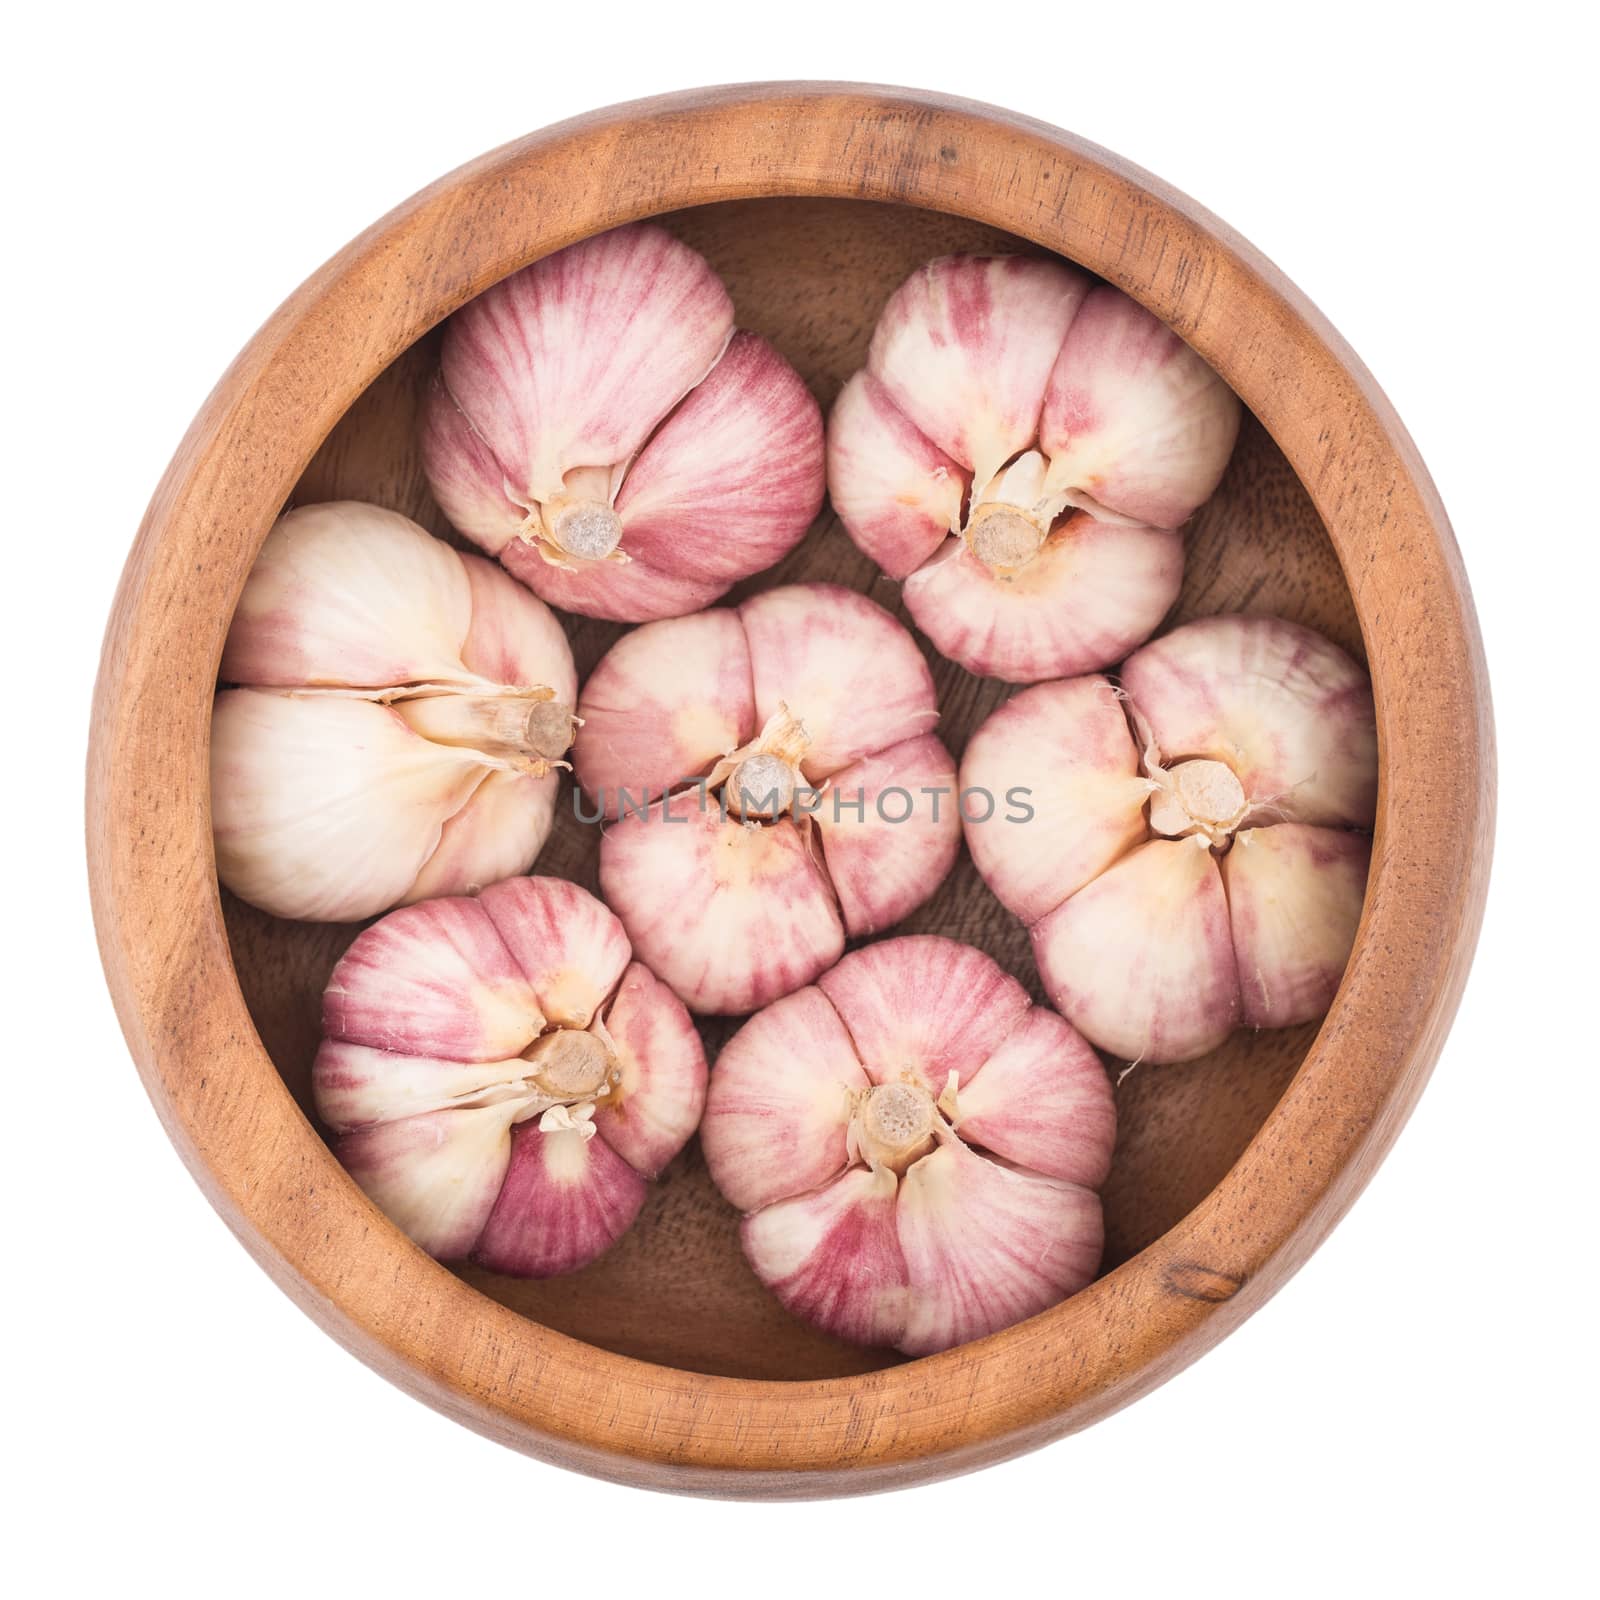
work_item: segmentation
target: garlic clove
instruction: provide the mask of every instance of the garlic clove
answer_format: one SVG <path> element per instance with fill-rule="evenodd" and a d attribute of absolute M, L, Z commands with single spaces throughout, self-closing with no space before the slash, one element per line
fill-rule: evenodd
<path fill-rule="evenodd" d="M 313 1064 L 312 1089 L 319 1118 L 337 1135 L 377 1123 L 397 1121 L 451 1108 L 464 1102 L 499 1101 L 518 1093 L 530 1067 L 520 1056 L 503 1061 L 471 1062 L 403 1054 L 328 1037 L 319 1048 Z"/>
<path fill-rule="evenodd" d="M 1117 1119 L 1110 1082 L 1095 1052 L 1072 1026 L 1050 1010 L 1034 1006 L 970 1078 L 963 1077 L 957 1086 L 955 1127 L 962 1139 L 1039 1174 L 1098 1189 L 1110 1170 Z"/>
<path fill-rule="evenodd" d="M 1016 1171 L 972 1153 L 957 1140 L 949 1140 L 905 1172 L 897 1195 L 896 1222 L 909 1282 L 906 1328 L 898 1348 L 910 1355 L 930 1354 L 988 1334 L 1043 1311 L 1092 1281 L 1103 1247 L 1103 1217 L 1098 1196 L 1076 1185 Z"/>
<path fill-rule="evenodd" d="M 275 522 L 247 579 L 222 649 L 221 680 L 264 688 L 326 686 L 374 689 L 419 682 L 462 683 L 473 679 L 461 660 L 461 645 L 472 620 L 472 592 L 455 551 L 406 517 L 354 500 L 294 508 Z"/>
<path fill-rule="evenodd" d="M 598 875 L 604 898 L 618 911 L 635 953 L 698 1014 L 735 1014 L 750 1011 L 810 981 L 839 957 L 845 938 L 833 894 L 800 829 L 788 817 L 760 827 L 722 819 L 717 797 L 692 793 L 654 804 L 644 816 L 630 814 L 602 834 Z"/>
<path fill-rule="evenodd" d="M 555 704 L 571 709 L 576 703 L 578 686 L 575 665 L 562 625 L 546 605 L 485 559 L 468 553 L 459 556 L 467 574 L 471 597 L 471 621 L 461 648 L 461 660 L 471 672 L 495 685 L 550 688 Z"/>
<path fill-rule="evenodd" d="M 933 554 L 950 534 L 959 529 L 969 479 L 960 465 L 936 446 L 905 415 L 870 371 L 860 371 L 846 383 L 833 407 L 828 430 L 828 488 L 831 504 L 852 539 L 890 577 L 903 580 Z"/>
<path fill-rule="evenodd" d="M 1307 628 L 1275 617 L 1227 615 L 1193 621 L 1134 653 L 1122 667 L 1121 681 L 1162 755 L 1223 761 L 1241 781 L 1251 805 L 1245 823 L 1285 821 L 1371 828 L 1376 814 L 1377 756 L 1375 713 L 1368 675 L 1338 647 Z"/>
<path fill-rule="evenodd" d="M 1056 262 L 1020 257 L 945 257 L 920 268 L 890 298 L 873 333 L 868 365 L 896 405 L 934 445 L 972 471 L 974 487 L 979 489 L 1012 456 L 1033 443 L 1047 384 L 1063 341 L 1090 285 L 1088 277 Z"/>
<path fill-rule="evenodd" d="M 536 545 L 521 542 L 509 544 L 500 554 L 506 569 L 548 604 L 569 612 L 618 622 L 644 622 L 694 613 L 713 603 L 726 591 L 727 584 L 670 575 L 641 558 L 622 561 L 584 561 L 565 566 L 553 565 Z"/>
<path fill-rule="evenodd" d="M 719 362 L 657 431 L 630 466 L 615 503 L 623 527 L 623 547 L 632 559 L 673 577 L 730 585 L 752 571 L 771 566 L 800 541 L 820 508 L 824 490 L 823 431 L 820 409 L 799 375 L 768 342 L 753 333 L 737 333 Z"/>
<path fill-rule="evenodd" d="M 908 1289 L 906 1264 L 898 1240 L 896 1221 L 896 1180 L 891 1172 L 854 1168 L 819 1189 L 765 1207 L 743 1221 L 740 1238 L 753 1271 L 790 1313 L 839 1338 L 866 1345 L 897 1345 L 906 1328 Z"/>
<path fill-rule="evenodd" d="M 1048 463 L 1038 450 L 1029 450 L 1016 457 L 981 486 L 973 496 L 973 516 L 983 507 L 1005 505 L 1035 514 L 1048 497 L 1047 484 Z"/>
<path fill-rule="evenodd" d="M 419 446 L 422 464 L 433 497 L 453 528 L 491 556 L 498 556 L 521 535 L 529 513 L 507 495 L 505 472 L 449 392 L 441 374 L 435 373 L 420 406 Z"/>
<path fill-rule="evenodd" d="M 981 725 L 969 742 L 960 770 L 965 838 L 977 869 L 988 886 L 1009 909 L 1031 924 L 1072 895 L 1148 834 L 1143 811 L 1151 787 L 1139 772 L 1138 753 L 1116 690 L 1105 677 L 1095 676 L 1038 685 L 1015 696 Z"/>
<path fill-rule="evenodd" d="M 681 782 L 706 773 L 719 756 L 748 742 L 757 731 L 748 650 L 738 613 L 724 609 L 648 624 L 623 636 L 605 655 L 585 682 L 580 708 L 582 723 L 573 748 L 573 766 L 581 787 L 606 817 L 616 817 L 624 807 L 623 792 L 642 804 Z"/>
<path fill-rule="evenodd" d="M 1025 989 L 990 958 L 976 949 L 938 936 L 910 936 L 856 949 L 818 979 L 818 986 L 832 1003 L 854 1043 L 856 1054 L 873 1082 L 918 1081 L 936 1095 L 944 1089 L 951 1072 L 963 1073 L 993 1055 L 1030 1005 Z"/>
<path fill-rule="evenodd" d="M 927 900 L 953 866 L 962 842 L 955 763 L 937 736 L 926 734 L 863 758 L 833 775 L 814 813 L 828 875 L 837 896 L 848 937 L 859 938 L 894 925 Z"/>
<path fill-rule="evenodd" d="M 767 590 L 738 608 L 748 641 L 758 727 L 785 707 L 803 726 L 810 743 L 801 764 L 805 775 L 813 784 L 866 755 L 929 731 L 939 718 L 932 677 L 911 635 L 879 606 L 855 592 L 828 584 L 805 584 Z"/>
<path fill-rule="evenodd" d="M 1240 1020 L 1240 996 L 1225 893 L 1219 869 L 1203 839 L 1159 840 L 1137 847 L 1032 927 L 1039 973 L 1056 1008 L 1100 1048 L 1130 1061 L 1184 1062 L 1218 1047 Z"/>
<path fill-rule="evenodd" d="M 599 1136 L 587 1136 L 580 1125 L 545 1130 L 534 1122 L 519 1125 L 512 1134 L 510 1159 L 500 1190 L 471 1254 L 474 1261 L 492 1272 L 541 1279 L 577 1270 L 602 1255 L 636 1219 L 648 1191 L 645 1180 Z"/>
<path fill-rule="evenodd" d="M 1152 633 L 1178 596 L 1184 562 L 1181 536 L 1162 529 L 1101 522 L 1081 512 L 1055 531 L 1025 564 L 1000 576 L 958 539 L 947 540 L 940 554 L 906 578 L 903 599 L 914 620 L 941 653 L 975 674 L 1023 683 L 1096 671 L 1117 661 Z"/>
<path fill-rule="evenodd" d="M 441 899 L 393 911 L 360 934 L 335 967 L 324 995 L 322 1017 L 325 1036 L 379 1049 L 466 1062 L 501 1062 L 516 1056 L 541 1032 L 545 1021 L 531 985 L 479 900 Z"/>
<path fill-rule="evenodd" d="M 1287 823 L 1240 833 L 1222 862 L 1242 996 L 1242 1022 L 1256 1028 L 1277 1028 L 1313 1020 L 1328 1010 L 1348 962 L 1364 901 L 1371 851 L 1369 839 L 1343 831 Z"/>
<path fill-rule="evenodd" d="M 603 1034 L 615 1055 L 615 1083 L 599 1103 L 594 1124 L 608 1145 L 643 1176 L 653 1179 L 687 1141 L 700 1122 L 706 1096 L 707 1068 L 701 1040 L 682 1002 L 640 963 L 630 964 L 603 1020 Z"/>
<path fill-rule="evenodd" d="M 444 1261 L 460 1259 L 469 1253 L 496 1205 L 511 1155 L 510 1125 L 517 1108 L 514 1101 L 482 1107 L 449 1109 L 378 1124 L 341 1137 L 334 1152 L 363 1191 L 394 1224 L 431 1256 Z"/>
<path fill-rule="evenodd" d="M 461 555 L 405 517 L 363 503 L 337 501 L 289 511 L 273 528 L 246 582 L 224 650 L 222 677 L 247 686 L 304 689 L 350 689 L 388 700 L 384 691 L 435 692 L 452 686 L 478 692 L 494 685 L 545 689 L 569 706 L 576 695 L 576 676 L 561 625 L 540 602 L 481 558 Z"/>
<path fill-rule="evenodd" d="M 406 892 L 398 897 L 401 904 L 479 892 L 486 884 L 523 872 L 538 854 L 551 830 L 559 786 L 555 773 L 538 778 L 517 772 L 487 771 L 467 801 L 443 824 L 437 845 Z"/>
<path fill-rule="evenodd" d="M 820 989 L 806 986 L 773 1002 L 744 1024 L 722 1049 L 711 1078 L 699 1136 L 710 1174 L 722 1194 L 741 1211 L 751 1211 L 818 1187 L 843 1170 L 848 1162 L 847 1135 L 853 1097 L 870 1086 L 842 1020 Z"/>
<path fill-rule="evenodd" d="M 658 422 L 716 364 L 733 330 L 733 304 L 717 276 L 700 256 L 655 225 L 635 223 L 580 242 L 510 276 L 467 303 L 447 324 L 440 360 L 445 386 L 503 472 L 509 496 L 526 504 L 560 498 L 569 470 L 624 463 L 638 451 Z"/>
<path fill-rule="evenodd" d="M 218 875 L 234 894 L 281 917 L 312 921 L 353 921 L 372 915 L 404 899 L 440 842 L 442 826 L 473 796 L 486 770 L 482 757 L 467 749 L 441 745 L 419 737 L 393 709 L 365 699 L 236 688 L 216 696 L 211 737 L 212 816 Z"/>
<path fill-rule="evenodd" d="M 476 903 L 485 914 L 530 987 L 545 1021 L 566 1028 L 587 1029 L 628 966 L 632 952 L 620 921 L 605 905 L 574 883 L 551 877 L 518 877 L 499 882 L 484 890 Z"/>
<path fill-rule="evenodd" d="M 1125 294 L 1102 285 L 1088 293 L 1064 339 L 1048 385 L 1039 431 L 1041 447 L 1051 458 L 1051 485 L 1088 496 L 1095 504 L 1154 527 L 1177 528 L 1214 492 L 1228 463 L 1238 431 L 1242 406 L 1223 380 L 1171 330 Z"/>
<path fill-rule="evenodd" d="M 358 502 L 335 502 L 292 509 L 275 523 L 245 583 L 224 647 L 220 671 L 224 681 L 259 687 L 333 686 L 378 689 L 421 681 L 462 682 L 471 678 L 460 657 L 472 617 L 473 595 L 457 554 L 406 517 Z"/>

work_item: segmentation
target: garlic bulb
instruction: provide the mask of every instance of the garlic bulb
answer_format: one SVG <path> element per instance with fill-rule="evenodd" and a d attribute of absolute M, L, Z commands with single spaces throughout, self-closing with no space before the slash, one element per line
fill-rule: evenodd
<path fill-rule="evenodd" d="M 1054 1012 L 1030 1005 L 1024 989 L 982 953 L 942 937 L 890 939 L 849 954 L 818 980 L 756 1013 L 727 1044 L 716 1062 L 701 1134 L 710 1173 L 727 1200 L 746 1214 L 741 1239 L 753 1270 L 792 1313 L 843 1339 L 925 1355 L 996 1331 L 1053 1305 L 1092 1280 L 1104 1238 L 1098 1188 L 1110 1167 L 1116 1115 L 1108 1078 L 1086 1042 Z"/>
<path fill-rule="evenodd" d="M 573 767 L 596 817 L 616 818 L 600 842 L 600 883 L 644 960 L 698 1013 L 745 1013 L 811 981 L 841 955 L 845 941 L 899 922 L 933 893 L 960 851 L 954 761 L 931 731 L 938 716 L 931 674 L 910 635 L 879 607 L 856 593 L 825 584 L 770 589 L 737 607 L 647 625 L 622 638 L 595 668 L 580 701 Z"/>
<path fill-rule="evenodd" d="M 653 1179 L 694 1133 L 705 1101 L 706 1067 L 698 1035 L 681 1003 L 636 960 L 618 920 L 592 896 L 564 879 L 514 878 L 485 889 L 477 898 L 445 898 L 394 911 L 360 934 L 333 972 L 323 1001 L 323 1039 L 312 1081 L 319 1116 L 336 1135 L 335 1153 L 372 1200 L 422 1248 L 443 1261 L 471 1258 L 493 1271 L 528 1278 L 575 1271 L 600 1255 L 633 1223 Z"/>
<path fill-rule="evenodd" d="M 1222 380 L 1170 330 L 1126 296 L 1055 260 L 951 257 L 929 262 L 892 295 L 874 331 L 867 367 L 848 382 L 835 405 L 828 430 L 828 483 L 833 506 L 857 545 L 903 585 L 906 608 L 937 649 L 972 672 L 1021 683 L 1082 673 L 1114 663 L 1153 632 L 1177 596 L 1184 565 L 1179 527 L 1217 487 L 1236 440 L 1241 406 Z"/>
<path fill-rule="evenodd" d="M 967 828 L 968 844 L 981 875 L 1001 900 L 1031 925 L 1038 966 L 1053 1004 L 1095 1044 L 1128 1060 L 1179 1062 L 1216 1048 L 1236 1026 L 1279 1027 L 1312 1020 L 1328 1009 L 1349 956 L 1364 898 L 1370 842 L 1376 807 L 1377 757 L 1374 704 L 1367 675 L 1343 651 L 1307 628 L 1272 617 L 1219 616 L 1188 624 L 1135 652 L 1122 667 L 1120 691 L 1101 675 L 1030 687 L 995 712 L 972 738 L 962 765 L 962 785 L 1018 784 L 1032 791 L 1035 816 L 1024 824 Z"/>
<path fill-rule="evenodd" d="M 440 373 L 426 403 L 421 438 L 424 465 L 436 499 L 454 526 L 550 603 L 586 615 L 625 621 L 656 619 L 699 611 L 741 579 L 772 564 L 799 542 L 822 504 L 824 473 L 821 411 L 798 375 L 765 339 L 734 329 L 733 302 L 706 260 L 655 225 L 634 224 L 579 242 L 504 279 L 454 314 L 445 330 Z"/>
<path fill-rule="evenodd" d="M 331 503 L 292 510 L 275 524 L 245 585 L 224 650 L 220 676 L 235 685 L 216 697 L 212 731 L 212 806 L 218 877 L 239 897 L 282 918 L 339 921 L 360 920 L 402 902 L 467 891 L 528 868 L 550 832 L 560 760 L 571 742 L 577 678 L 565 636 L 549 609 L 482 558 L 461 555 L 401 515 L 360 503 Z"/>

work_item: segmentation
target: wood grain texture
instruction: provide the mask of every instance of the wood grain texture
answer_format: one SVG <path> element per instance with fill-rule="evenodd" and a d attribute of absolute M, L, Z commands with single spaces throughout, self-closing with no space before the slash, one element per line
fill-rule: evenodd
<path fill-rule="evenodd" d="M 164 478 L 136 542 L 107 633 L 90 759 L 89 848 L 103 958 L 131 1049 L 169 1133 L 217 1209 L 279 1283 L 351 1350 L 414 1394 L 494 1438 L 564 1465 L 654 1487 L 729 1495 L 812 1495 L 884 1489 L 996 1460 L 1093 1422 L 1181 1369 L 1274 1292 L 1344 1212 L 1387 1150 L 1426 1079 L 1459 996 L 1482 912 L 1492 831 L 1493 735 L 1476 621 L 1447 521 L 1412 447 L 1373 381 L 1317 313 L 1250 248 L 1185 198 L 1070 135 L 1004 113 L 907 91 L 780 85 L 710 91 L 617 108 L 529 137 L 448 177 L 369 230 L 281 307 L 217 386 Z M 1178 618 L 1221 610 L 1275 611 L 1314 624 L 1371 661 L 1379 716 L 1383 792 L 1366 913 L 1345 983 L 1323 1027 L 1238 1038 L 1201 1062 L 1134 1071 L 1118 1087 L 1122 1127 L 1108 1202 L 1107 1274 L 1064 1306 L 992 1338 L 914 1363 L 849 1349 L 798 1327 L 754 1284 L 693 1146 L 675 1163 L 634 1232 L 586 1273 L 540 1285 L 440 1267 L 405 1242 L 346 1179 L 305 1115 L 318 992 L 354 929 L 293 927 L 219 898 L 210 849 L 207 764 L 210 697 L 227 621 L 259 543 L 285 503 L 350 495 L 397 507 L 443 533 L 410 444 L 415 399 L 444 315 L 509 270 L 635 216 L 661 215 L 729 281 L 743 323 L 775 339 L 825 404 L 860 361 L 881 303 L 912 266 L 949 248 L 1055 249 L 1124 288 L 1169 322 L 1221 371 L 1253 411 L 1224 485 L 1194 524 Z M 1024 938 L 963 860 L 938 897 L 906 926 L 971 940 L 1038 991 Z M 799 551 L 747 587 L 825 575 L 898 610 L 898 597 L 825 513 Z M 953 749 L 1008 694 L 930 656 Z M 595 835 L 564 811 L 538 867 L 594 884 Z M 581 671 L 620 630 L 568 618 Z"/>

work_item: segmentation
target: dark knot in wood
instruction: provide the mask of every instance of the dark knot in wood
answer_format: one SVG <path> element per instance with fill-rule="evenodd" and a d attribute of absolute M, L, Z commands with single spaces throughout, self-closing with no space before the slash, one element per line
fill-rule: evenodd
<path fill-rule="evenodd" d="M 1164 1275 L 1164 1285 L 1169 1292 L 1182 1297 L 1209 1303 L 1222 1303 L 1232 1298 L 1243 1286 L 1245 1278 L 1220 1271 L 1196 1262 L 1180 1261 L 1169 1266 Z"/>

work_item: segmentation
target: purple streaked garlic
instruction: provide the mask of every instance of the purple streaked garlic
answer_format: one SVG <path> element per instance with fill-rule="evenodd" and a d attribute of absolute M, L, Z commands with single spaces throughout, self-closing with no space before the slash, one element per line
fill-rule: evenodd
<path fill-rule="evenodd" d="M 888 301 L 874 332 L 866 368 L 845 384 L 828 429 L 828 484 L 834 508 L 857 545 L 903 585 L 906 607 L 941 653 L 975 673 L 1023 684 L 1107 667 L 1151 635 L 1176 598 L 1184 566 L 1180 525 L 1214 492 L 1232 452 L 1240 419 L 1240 403 L 1214 371 L 1174 333 L 1128 297 L 1057 261 L 1014 257 L 946 257 L 920 268 Z"/>
<path fill-rule="evenodd" d="M 737 581 L 776 562 L 800 541 L 821 505 L 825 478 L 821 411 L 797 373 L 764 338 L 735 329 L 732 299 L 705 259 L 657 226 L 634 223 L 583 241 L 516 272 L 470 302 L 446 324 L 440 368 L 425 405 L 421 441 L 424 466 L 437 501 L 454 526 L 551 604 L 590 616 L 635 622 L 692 613 L 720 597 Z"/>
<path fill-rule="evenodd" d="M 403 516 L 364 503 L 340 502 L 296 508 L 275 524 L 247 581 L 224 648 L 220 677 L 232 685 L 216 697 L 212 729 L 212 807 L 218 876 L 237 896 L 279 917 L 324 921 L 357 921 L 403 902 L 465 892 L 529 868 L 551 830 L 558 776 L 572 738 L 576 675 L 566 638 L 549 608 L 481 557 L 461 555 Z"/>
<path fill-rule="evenodd" d="M 981 952 L 944 938 L 908 936 L 851 952 L 817 981 L 758 1011 L 723 1048 L 713 1074 L 700 1136 L 711 1176 L 725 1197 L 745 1215 L 741 1239 L 751 1267 L 790 1312 L 843 1339 L 924 1356 L 994 1332 L 1058 1303 L 1091 1281 L 1100 1261 L 1104 1228 L 1097 1189 L 1108 1173 L 1115 1136 L 1115 1107 L 1106 1073 L 1082 1036 L 1052 1011 L 1031 1005 L 1022 987 Z"/>
<path fill-rule="evenodd" d="M 1023 824 L 967 828 L 974 864 L 999 899 L 1030 925 L 1039 970 L 1054 1005 L 1098 1047 L 1130 1061 L 1181 1062 L 1215 1049 L 1235 1027 L 1282 1027 L 1315 1019 L 1327 1011 L 1349 958 L 1364 898 L 1377 793 L 1377 748 L 1373 696 L 1367 674 L 1339 648 L 1309 629 L 1281 619 L 1229 615 L 1189 623 L 1132 654 L 1122 668 L 1120 690 L 1102 675 L 1086 676 L 1029 687 L 995 712 L 972 737 L 962 765 L 962 786 L 1021 786 L 1031 792 L 1034 817 Z"/>
<path fill-rule="evenodd" d="M 521 1277 L 548 1277 L 580 1269 L 604 1252 L 634 1222 L 652 1181 L 695 1131 L 705 1102 L 706 1064 L 698 1036 L 681 1002 L 638 961 L 617 918 L 577 885 L 554 878 L 512 878 L 469 898 L 438 899 L 393 911 L 358 936 L 332 974 L 323 999 L 323 1041 L 314 1063 L 313 1088 L 319 1116 L 336 1136 L 334 1152 L 374 1203 L 421 1248 L 444 1262 L 470 1258 L 493 1271 Z"/>
<path fill-rule="evenodd" d="M 938 716 L 932 677 L 910 634 L 872 601 L 840 587 L 806 584 L 769 590 L 738 606 L 646 625 L 620 639 L 589 676 L 581 699 L 573 768 L 595 816 L 613 819 L 600 842 L 600 883 L 642 957 L 697 1013 L 746 1013 L 810 982 L 839 958 L 846 940 L 889 928 L 930 897 L 955 861 L 960 841 L 954 761 L 932 731 Z"/>

